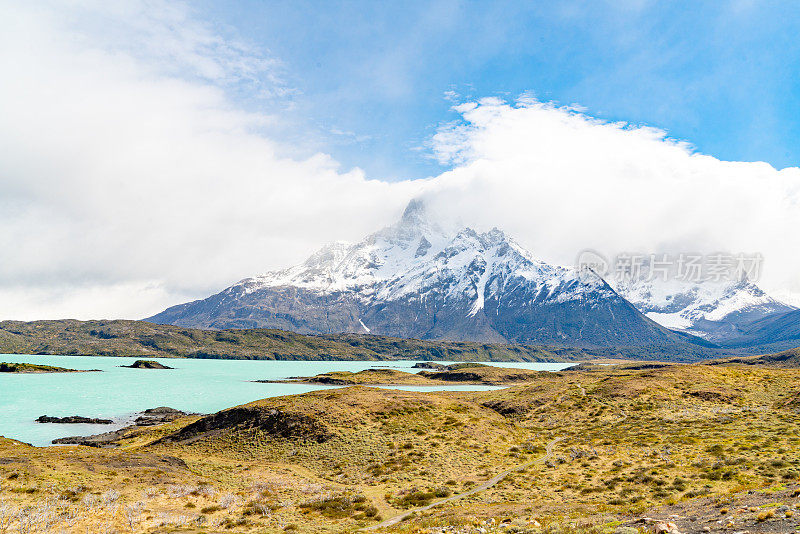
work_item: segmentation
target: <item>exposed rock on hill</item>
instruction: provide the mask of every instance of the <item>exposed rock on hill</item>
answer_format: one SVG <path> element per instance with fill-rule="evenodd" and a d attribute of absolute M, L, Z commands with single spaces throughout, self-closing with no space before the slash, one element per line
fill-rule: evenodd
<path fill-rule="evenodd" d="M 261 430 L 274 437 L 285 438 L 300 438 L 318 442 L 326 442 L 331 436 L 327 429 L 321 422 L 310 416 L 276 409 L 264 409 L 257 407 L 241 406 L 226 410 L 204 417 L 175 433 L 162 438 L 161 442 L 175 442 L 186 443 L 228 431 L 255 430 Z"/>

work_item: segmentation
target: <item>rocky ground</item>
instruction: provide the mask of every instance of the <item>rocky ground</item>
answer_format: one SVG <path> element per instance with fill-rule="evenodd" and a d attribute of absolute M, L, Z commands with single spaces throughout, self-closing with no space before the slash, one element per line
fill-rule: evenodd
<path fill-rule="evenodd" d="M 723 496 L 705 497 L 656 508 L 650 511 L 648 516 L 627 522 L 619 529 L 621 534 L 633 533 L 633 529 L 639 530 L 642 526 L 649 527 L 656 532 L 672 533 L 679 532 L 693 533 L 714 532 L 740 533 L 747 532 L 795 532 L 800 526 L 800 517 L 798 513 L 800 490 L 796 484 L 791 484 L 756 490 L 752 490 Z"/>

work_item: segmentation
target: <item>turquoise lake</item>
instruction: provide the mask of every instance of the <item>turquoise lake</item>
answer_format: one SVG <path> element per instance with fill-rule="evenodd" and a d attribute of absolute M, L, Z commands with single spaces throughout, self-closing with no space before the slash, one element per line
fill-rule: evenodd
<path fill-rule="evenodd" d="M 39 446 L 48 445 L 55 438 L 77 435 L 88 435 L 120 428 L 131 421 L 135 413 L 152 407 L 167 406 L 188 412 L 209 413 L 262 398 L 307 392 L 332 387 L 300 384 L 268 384 L 251 382 L 262 379 L 283 379 L 296 376 L 308 376 L 335 370 L 359 371 L 370 368 L 385 367 L 409 370 L 417 361 L 262 361 L 175 359 L 155 359 L 175 369 L 169 370 L 145 370 L 120 367 L 133 363 L 136 358 L 14 355 L 0 355 L 0 361 L 51 365 L 75 369 L 98 369 L 103 372 L 85 373 L 0 374 L 0 435 Z M 115 425 L 43 424 L 34 422 L 40 415 L 100 417 L 115 420 Z M 563 363 L 504 363 L 493 364 L 499 366 L 554 371 L 571 366 Z M 415 387 L 410 386 L 397 389 L 425 391 L 442 390 L 468 391 L 494 389 L 490 386 L 461 386 Z"/>

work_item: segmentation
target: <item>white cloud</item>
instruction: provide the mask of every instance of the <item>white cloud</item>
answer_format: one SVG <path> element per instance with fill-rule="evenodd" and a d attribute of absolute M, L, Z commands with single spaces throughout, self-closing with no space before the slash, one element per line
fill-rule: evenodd
<path fill-rule="evenodd" d="M 581 113 L 580 107 L 559 108 L 527 98 L 513 105 L 494 99 L 458 104 L 463 120 L 443 126 L 433 140 L 435 156 L 455 167 L 437 178 L 392 184 L 366 178 L 359 169 L 344 171 L 326 154 L 290 159 L 280 141 L 265 134 L 281 117 L 281 96 L 292 91 L 280 78 L 280 62 L 264 53 L 221 37 L 178 2 L 67 2 L 27 7 L 0 3 L 0 319 L 142 317 L 187 299 L 203 297 L 241 278 L 300 261 L 317 246 L 336 239 L 356 239 L 396 217 L 410 197 L 423 193 L 438 211 L 477 225 L 502 227 L 546 261 L 570 264 L 579 250 L 590 247 L 605 251 L 756 251 L 766 256 L 766 287 L 789 297 L 800 294 L 800 248 L 792 232 L 800 226 L 800 169 L 776 170 L 764 163 L 723 162 L 697 153 L 652 128 L 603 123 Z M 227 96 L 232 89 L 265 96 L 270 114 L 242 112 Z"/>
<path fill-rule="evenodd" d="M 2 311 L 15 320 L 29 321 L 47 318 L 91 318 L 126 319 L 141 317 L 143 310 L 162 309 L 179 301 L 190 301 L 196 296 L 190 293 L 182 294 L 173 290 L 168 291 L 161 282 L 132 281 L 115 283 L 78 285 L 63 283 L 52 285 L 27 284 L 19 287 L 0 286 L 0 302 L 2 302 Z"/>
<path fill-rule="evenodd" d="M 463 121 L 444 126 L 433 138 L 433 147 L 440 160 L 457 163 L 457 168 L 438 177 L 430 188 L 429 197 L 444 211 L 456 209 L 478 225 L 504 227 L 543 259 L 570 264 L 582 248 L 594 248 L 612 255 L 621 252 L 761 252 L 765 258 L 762 286 L 779 294 L 800 293 L 800 245 L 793 229 L 800 228 L 800 168 L 777 170 L 765 163 L 729 162 L 693 152 L 689 145 L 667 138 L 663 131 L 647 127 L 599 121 L 572 108 L 561 108 L 527 98 L 512 105 L 492 98 L 478 102 L 459 105 L 456 109 L 463 114 Z"/>
<path fill-rule="evenodd" d="M 381 222 L 387 209 L 399 211 L 414 185 L 367 181 L 359 169 L 342 173 L 333 159 L 321 153 L 300 161 L 281 157 L 282 146 L 260 133 L 273 117 L 239 111 L 226 96 L 225 87 L 244 79 L 269 93 L 274 79 L 256 72 L 272 65 L 241 47 L 226 44 L 176 3 L 132 2 L 120 7 L 85 3 L 53 4 L 45 8 L 0 3 L 0 117 L 0 251 L 0 318 L 133 316 L 151 314 L 190 295 L 200 296 L 246 276 L 299 260 L 322 241 L 359 236 Z"/>

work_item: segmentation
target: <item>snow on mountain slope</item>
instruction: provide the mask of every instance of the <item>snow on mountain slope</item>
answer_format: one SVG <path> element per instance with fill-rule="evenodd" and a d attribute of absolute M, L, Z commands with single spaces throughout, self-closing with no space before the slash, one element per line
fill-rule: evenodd
<path fill-rule="evenodd" d="M 683 330 L 711 341 L 722 341 L 736 334 L 742 325 L 773 314 L 780 314 L 796 309 L 771 298 L 755 284 L 747 280 L 693 281 L 655 279 L 655 280 L 629 280 L 615 284 L 618 292 L 648 317 L 666 327 Z"/>
<path fill-rule="evenodd" d="M 307 333 L 356 332 L 429 339 L 631 345 L 676 343 L 678 336 L 644 317 L 596 274 L 542 263 L 497 228 L 483 234 L 468 228 L 448 232 L 429 217 L 422 202 L 412 200 L 399 223 L 379 231 L 354 244 L 338 242 L 323 248 L 298 266 L 244 280 L 210 298 L 169 308 L 149 320 L 160 323 L 217 328 L 272 327 Z"/>
<path fill-rule="evenodd" d="M 289 286 L 326 292 L 353 291 L 366 302 L 374 300 L 395 300 L 411 295 L 421 296 L 428 291 L 435 290 L 437 281 L 448 278 L 456 282 L 446 286 L 445 296 L 470 295 L 473 302 L 468 315 L 474 315 L 483 308 L 486 295 L 498 291 L 497 285 L 490 286 L 489 281 L 500 275 L 514 275 L 540 287 L 550 296 L 556 297 L 562 302 L 585 297 L 588 292 L 598 291 L 612 297 L 613 292 L 600 278 L 592 275 L 581 275 L 572 269 L 552 266 L 535 259 L 524 249 L 496 228 L 482 235 L 468 228 L 450 236 L 438 226 L 427 221 L 421 204 L 412 202 L 399 223 L 374 234 L 355 244 L 339 242 L 324 248 L 301 265 L 240 282 L 248 292 L 270 287 Z M 570 282 L 575 282 L 569 289 L 555 296 L 554 291 Z"/>

